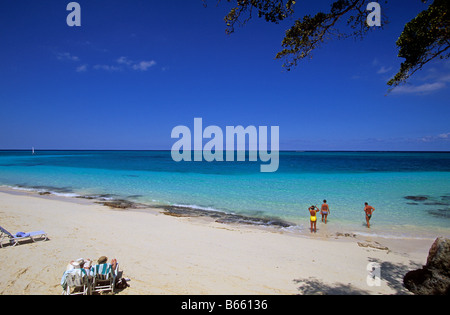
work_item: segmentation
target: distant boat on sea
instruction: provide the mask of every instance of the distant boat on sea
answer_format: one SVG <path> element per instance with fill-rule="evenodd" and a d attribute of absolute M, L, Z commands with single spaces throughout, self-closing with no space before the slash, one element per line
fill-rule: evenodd
<path fill-rule="evenodd" d="M 36 154 L 35 153 L 34 147 L 32 147 L 32 155 Z"/>

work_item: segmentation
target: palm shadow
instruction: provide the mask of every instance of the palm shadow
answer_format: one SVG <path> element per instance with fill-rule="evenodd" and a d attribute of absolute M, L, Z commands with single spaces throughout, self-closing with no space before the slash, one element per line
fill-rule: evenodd
<path fill-rule="evenodd" d="M 300 285 L 298 289 L 300 293 L 298 294 L 307 295 L 366 295 L 370 294 L 370 292 L 355 287 L 350 284 L 336 283 L 330 285 L 323 282 L 317 279 L 313 278 L 307 279 L 295 279 L 293 280 L 295 283 Z"/>
<path fill-rule="evenodd" d="M 293 282 L 299 285 L 298 289 L 299 294 L 308 295 L 366 295 L 373 294 L 373 292 L 356 287 L 350 284 L 339 283 L 327 284 L 315 278 L 310 278 L 308 279 L 294 279 Z M 382 261 L 376 258 L 368 258 L 371 262 L 379 264 L 381 273 L 381 278 L 384 283 L 383 285 L 386 285 L 394 291 L 393 295 L 403 295 L 410 294 L 403 284 L 403 278 L 407 272 L 423 267 L 421 265 L 411 261 L 408 265 L 401 263 L 394 264 L 396 263 Z"/>
<path fill-rule="evenodd" d="M 401 263 L 396 264 L 391 262 L 382 261 L 376 258 L 369 258 L 371 262 L 377 263 L 380 265 L 381 277 L 386 283 L 386 285 L 395 291 L 394 295 L 395 294 L 403 295 L 409 292 L 405 287 L 403 283 L 403 279 L 406 273 L 412 270 L 421 269 L 423 265 L 410 261 L 408 265 Z"/>

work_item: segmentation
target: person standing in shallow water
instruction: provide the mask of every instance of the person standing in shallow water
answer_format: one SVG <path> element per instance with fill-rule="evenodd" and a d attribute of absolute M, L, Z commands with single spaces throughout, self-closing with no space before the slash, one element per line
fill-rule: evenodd
<path fill-rule="evenodd" d="M 330 210 L 329 205 L 328 205 L 326 200 L 323 200 L 323 203 L 321 207 L 322 222 L 327 223 L 327 217 L 329 213 L 330 215 Z M 325 218 L 325 222 L 324 220 Z"/>
<path fill-rule="evenodd" d="M 316 213 L 320 211 L 316 206 L 312 206 L 308 208 L 310 214 L 311 232 L 316 232 L 316 227 L 317 215 L 318 214 Z"/>
<path fill-rule="evenodd" d="M 367 204 L 369 203 L 365 202 L 364 213 L 365 211 L 366 217 L 367 227 L 370 228 L 370 224 L 369 222 L 371 218 L 373 213 L 375 210 L 375 208 Z"/>

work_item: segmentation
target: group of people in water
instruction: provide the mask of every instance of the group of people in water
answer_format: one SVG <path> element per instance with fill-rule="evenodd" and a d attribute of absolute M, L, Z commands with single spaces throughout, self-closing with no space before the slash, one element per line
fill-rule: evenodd
<path fill-rule="evenodd" d="M 327 218 L 330 213 L 330 208 L 328 204 L 327 205 L 327 200 L 323 200 L 323 202 L 320 211 L 318 207 L 314 205 L 308 208 L 308 210 L 310 214 L 311 232 L 316 232 L 317 212 L 318 214 L 319 210 L 322 216 L 322 222 L 327 223 Z M 366 202 L 365 201 L 364 213 L 365 211 L 367 227 L 370 228 L 370 220 L 374 211 L 375 211 L 375 208 L 371 206 Z"/>

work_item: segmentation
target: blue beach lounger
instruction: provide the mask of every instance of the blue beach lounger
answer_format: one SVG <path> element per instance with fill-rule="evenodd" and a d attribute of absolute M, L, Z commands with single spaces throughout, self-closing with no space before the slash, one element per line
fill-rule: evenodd
<path fill-rule="evenodd" d="M 46 240 L 48 239 L 47 234 L 43 231 L 36 231 L 27 233 L 19 232 L 14 236 L 9 232 L 7 230 L 0 226 L 0 247 L 3 247 L 4 244 L 9 244 L 13 246 L 16 246 L 20 241 L 31 240 L 34 242 L 38 239 L 42 240 Z"/>

